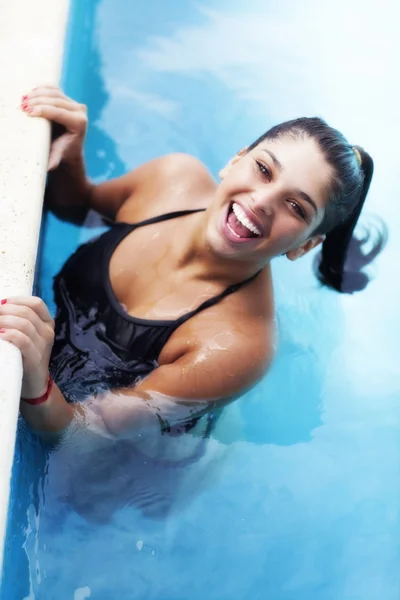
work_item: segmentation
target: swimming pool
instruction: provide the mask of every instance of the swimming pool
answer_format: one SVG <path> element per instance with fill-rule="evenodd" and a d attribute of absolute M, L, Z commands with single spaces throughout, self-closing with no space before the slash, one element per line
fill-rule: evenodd
<path fill-rule="evenodd" d="M 2 599 L 65 599 L 244 600 L 332 600 L 396 600 L 399 596 L 400 416 L 400 391 L 397 304 L 399 285 L 396 272 L 400 244 L 395 236 L 400 219 L 396 186 L 398 86 L 394 79 L 397 39 L 395 10 L 378 13 L 361 3 L 339 1 L 334 7 L 323 7 L 315 0 L 281 6 L 248 0 L 245 12 L 238 1 L 151 0 L 139 8 L 126 0 L 77 0 L 71 9 L 70 50 L 65 69 L 65 91 L 89 106 L 90 128 L 86 148 L 89 173 L 96 179 L 114 176 L 150 158 L 173 150 L 194 153 L 215 173 L 231 155 L 276 121 L 302 114 L 320 114 L 343 130 L 350 139 L 365 146 L 376 159 L 376 175 L 366 210 L 377 213 L 390 225 L 388 246 L 371 271 L 374 280 L 362 294 L 344 297 L 318 287 L 311 273 L 312 257 L 293 266 L 281 258 L 274 264 L 279 330 L 278 354 L 272 372 L 254 390 L 225 410 L 205 444 L 191 438 L 181 452 L 186 458 L 196 451 L 200 458 L 179 469 L 155 465 L 139 471 L 147 498 L 117 508 L 109 523 L 81 501 L 79 514 L 69 506 L 63 486 L 69 468 L 68 447 L 51 456 L 21 425 L 17 442 Z M 96 219 L 84 231 L 47 215 L 37 287 L 51 306 L 51 278 L 74 247 L 100 230 Z M 371 24 L 385 36 L 366 46 L 364 36 Z M 339 27 L 341 43 L 331 48 Z M 103 465 L 100 452 L 97 467 Z"/>

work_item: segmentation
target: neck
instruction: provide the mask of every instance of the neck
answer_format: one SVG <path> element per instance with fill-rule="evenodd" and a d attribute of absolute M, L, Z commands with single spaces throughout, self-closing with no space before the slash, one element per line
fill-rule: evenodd
<path fill-rule="evenodd" d="M 257 273 L 264 265 L 242 260 L 237 260 L 230 258 L 222 257 L 213 252 L 207 241 L 206 235 L 209 216 L 209 211 L 208 209 L 195 215 L 185 227 L 186 235 L 177 253 L 177 264 L 180 269 L 190 269 L 194 278 L 220 282 L 229 285 L 248 279 Z"/>

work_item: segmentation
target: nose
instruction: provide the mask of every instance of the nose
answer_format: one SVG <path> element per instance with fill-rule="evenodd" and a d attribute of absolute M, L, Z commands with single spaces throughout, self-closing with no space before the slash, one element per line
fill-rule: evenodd
<path fill-rule="evenodd" d="M 250 196 L 252 204 L 251 207 L 256 213 L 262 213 L 268 216 L 268 217 L 272 217 L 274 213 L 274 194 L 270 192 L 265 192 L 263 193 L 252 193 Z"/>
<path fill-rule="evenodd" d="M 259 220 L 262 226 L 265 237 L 270 237 L 275 211 L 273 195 L 264 193 L 263 194 L 257 193 L 251 193 L 249 207 Z"/>

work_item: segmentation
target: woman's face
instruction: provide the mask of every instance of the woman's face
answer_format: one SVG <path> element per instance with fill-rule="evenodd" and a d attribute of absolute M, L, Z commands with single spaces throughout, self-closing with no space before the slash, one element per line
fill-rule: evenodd
<path fill-rule="evenodd" d="M 323 236 L 311 236 L 313 232 L 323 219 L 327 190 L 332 175 L 332 171 L 313 139 L 307 137 L 296 139 L 284 137 L 274 141 L 265 141 L 249 152 L 243 151 L 236 155 L 220 173 L 221 180 L 211 209 L 206 239 L 214 252 L 221 256 L 253 261 L 264 264 L 275 256 L 286 253 L 291 260 L 303 255 L 323 240 Z"/>

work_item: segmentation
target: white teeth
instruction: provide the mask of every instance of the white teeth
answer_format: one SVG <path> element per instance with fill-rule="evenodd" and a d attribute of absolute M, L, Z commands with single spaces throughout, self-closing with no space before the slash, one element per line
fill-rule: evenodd
<path fill-rule="evenodd" d="M 258 236 L 262 236 L 262 233 L 247 217 L 245 213 L 241 207 L 237 204 L 233 202 L 232 208 L 235 215 L 239 222 L 252 232 Z"/>

